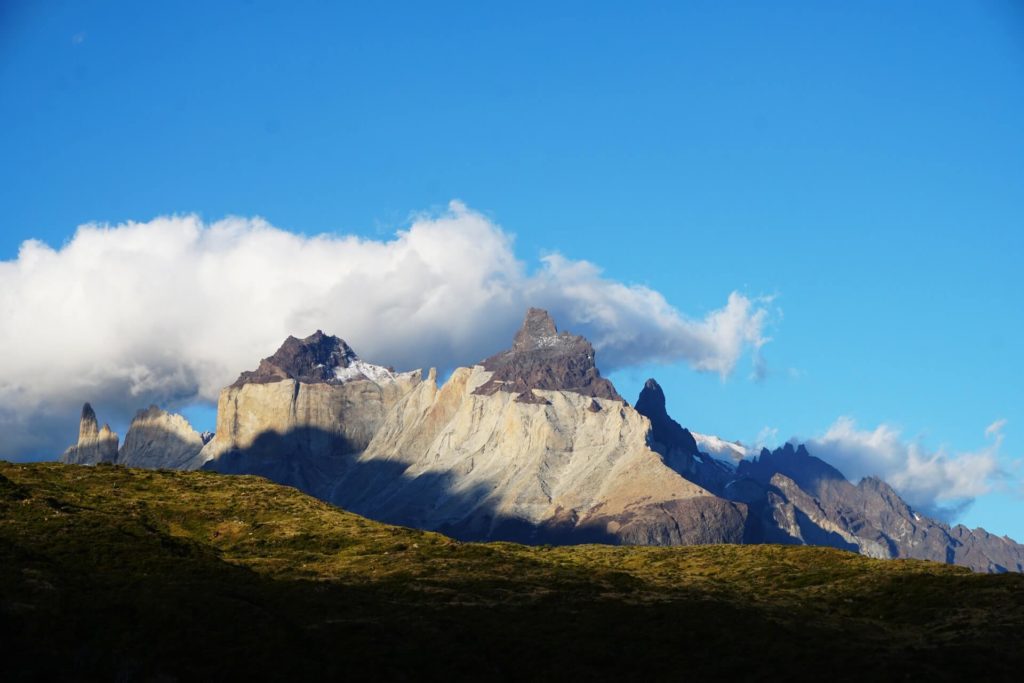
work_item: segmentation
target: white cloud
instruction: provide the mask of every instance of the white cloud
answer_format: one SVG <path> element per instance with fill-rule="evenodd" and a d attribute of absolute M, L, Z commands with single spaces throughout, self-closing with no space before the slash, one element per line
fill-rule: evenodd
<path fill-rule="evenodd" d="M 985 429 L 985 436 L 993 441 L 989 446 L 978 451 L 949 453 L 945 448 L 930 452 L 918 442 L 904 440 L 899 430 L 883 423 L 873 430 L 861 430 L 850 417 L 841 417 L 819 438 L 807 443 L 812 453 L 835 466 L 853 481 L 869 476 L 878 476 L 893 486 L 912 506 L 937 516 L 948 518 L 966 506 L 976 497 L 988 493 L 1006 476 L 999 465 L 999 448 L 1002 442 L 1002 429 L 1007 421 L 999 420 Z"/>
<path fill-rule="evenodd" d="M 1002 432 L 1008 421 L 1004 418 L 995 421 L 986 428 L 985 433 L 986 438 L 996 438 L 997 445 L 1002 443 L 1003 436 Z"/>
<path fill-rule="evenodd" d="M 594 264 L 549 254 L 532 271 L 514 254 L 512 237 L 482 215 L 454 201 L 442 215 L 416 217 L 409 228 L 384 241 L 332 235 L 305 236 L 279 229 L 260 219 L 230 218 L 206 225 L 195 215 L 156 218 L 146 223 L 83 226 L 58 250 L 32 239 L 23 244 L 16 260 L 0 262 L 0 379 L 0 457 L 51 457 L 73 437 L 81 401 L 97 402 L 101 419 L 125 422 L 134 410 L 153 401 L 169 405 L 214 399 L 221 387 L 274 351 L 287 334 L 306 335 L 319 328 L 343 337 L 367 360 L 407 368 L 469 364 L 507 346 L 528 305 L 547 307 L 562 327 L 589 336 L 598 348 L 598 362 L 604 370 L 646 362 L 688 362 L 696 369 L 728 376 L 747 352 L 757 357 L 765 341 L 766 302 L 732 293 L 724 306 L 700 319 L 687 318 L 651 288 L 608 280 Z"/>

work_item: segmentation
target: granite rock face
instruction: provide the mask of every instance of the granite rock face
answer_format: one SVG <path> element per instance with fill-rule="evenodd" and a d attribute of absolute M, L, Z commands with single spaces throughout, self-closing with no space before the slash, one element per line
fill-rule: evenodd
<path fill-rule="evenodd" d="M 387 413 L 398 400 L 421 381 L 420 372 L 394 373 L 389 369 L 361 361 L 343 340 L 319 332 L 302 340 L 290 337 L 274 355 L 262 361 L 257 371 L 243 373 L 235 383 L 222 391 L 219 398 L 215 436 L 201 451 L 197 460 L 207 469 L 223 472 L 259 474 L 319 496 L 340 473 L 345 463 L 366 448 Z"/>
<path fill-rule="evenodd" d="M 650 421 L 627 405 L 595 366 L 593 348 L 584 338 L 559 332 L 547 312 L 532 308 L 509 350 L 474 367 L 456 369 L 444 386 L 438 386 L 435 371 L 424 380 L 419 371 L 401 374 L 362 362 L 347 344 L 319 332 L 305 339 L 289 338 L 279 350 L 220 394 L 216 436 L 199 454 L 205 468 L 221 472 L 258 474 L 290 485 L 374 519 L 441 531 L 466 540 L 504 539 L 531 542 L 691 543 L 743 541 L 747 506 L 720 498 L 676 473 L 649 444 Z"/>
<path fill-rule="evenodd" d="M 531 389 L 544 403 L 519 401 L 513 392 L 479 393 L 493 376 L 484 366 L 457 369 L 442 388 L 433 381 L 423 382 L 398 403 L 349 474 L 338 481 L 326 499 L 345 508 L 376 519 L 435 530 L 466 540 L 505 540 L 560 543 L 589 542 L 662 544 L 742 542 L 746 515 L 746 506 L 719 498 L 671 470 L 646 441 L 651 423 L 636 411 L 613 398 L 596 398 L 568 390 Z"/>
<path fill-rule="evenodd" d="M 403 373 L 362 361 L 344 341 L 319 331 L 303 339 L 289 337 L 277 351 L 220 393 L 216 435 L 198 435 L 182 417 L 151 407 L 135 416 L 119 455 L 116 435 L 105 425 L 101 430 L 89 404 L 83 408 L 79 441 L 61 457 L 67 463 L 117 462 L 138 467 L 203 468 L 220 472 L 261 475 L 378 520 L 442 532 L 463 540 L 509 540 L 530 543 L 598 542 L 619 544 L 770 543 L 828 545 L 879 558 L 918 558 L 963 565 L 979 571 L 1024 571 L 1024 546 L 975 528 L 953 527 L 915 511 L 886 483 L 870 476 L 855 484 L 801 445 L 788 444 L 755 457 L 743 445 L 689 432 L 668 414 L 665 393 L 654 379 L 647 381 L 633 409 L 596 368 L 593 348 L 587 339 L 559 331 L 546 311 L 531 308 L 511 347 L 473 367 L 457 368 L 441 386 L 433 369 L 424 380 L 420 371 Z"/>
<path fill-rule="evenodd" d="M 522 326 L 515 336 L 512 348 L 494 355 L 483 361 L 482 366 L 492 375 L 488 381 L 476 389 L 476 394 L 489 395 L 499 391 L 523 394 L 534 389 L 568 391 L 591 397 L 608 399 L 624 402 L 610 381 L 601 377 L 595 363 L 595 353 L 592 345 L 585 338 L 565 332 L 559 333 L 552 318 L 544 309 L 530 308 Z"/>
<path fill-rule="evenodd" d="M 99 428 L 96 414 L 89 403 L 85 403 L 81 412 L 79 435 L 77 443 L 66 450 L 60 458 L 61 462 L 72 464 L 83 464 L 92 465 L 102 463 L 113 463 L 117 461 L 119 436 L 106 424 Z"/>
<path fill-rule="evenodd" d="M 197 469 L 203 464 L 198 454 L 213 435 L 198 433 L 183 416 L 163 410 L 152 404 L 148 409 L 138 411 L 131 423 L 118 456 L 117 463 L 130 467 L 154 469 L 175 469 L 188 470 Z"/>

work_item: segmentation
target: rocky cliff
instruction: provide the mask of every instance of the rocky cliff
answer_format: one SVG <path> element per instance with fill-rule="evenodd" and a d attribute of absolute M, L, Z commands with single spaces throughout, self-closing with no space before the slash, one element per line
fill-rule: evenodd
<path fill-rule="evenodd" d="M 591 541 L 661 545 L 743 541 L 746 506 L 721 499 L 671 470 L 648 444 L 649 421 L 617 399 L 595 397 L 572 390 L 532 388 L 544 402 L 521 402 L 515 392 L 479 393 L 494 375 L 483 366 L 458 369 L 442 388 L 432 381 L 424 382 L 404 398 L 387 418 L 354 469 L 333 487 L 327 499 L 344 507 L 381 520 L 440 531 L 463 539 L 566 543 Z"/>
<path fill-rule="evenodd" d="M 214 438 L 203 448 L 198 458 L 207 469 L 229 473 L 256 473 L 322 497 L 325 490 L 355 455 L 364 451 L 393 405 L 421 381 L 421 372 L 395 373 L 389 369 L 362 361 L 342 339 L 318 332 L 302 340 L 290 337 L 274 355 L 262 360 L 256 372 L 243 372 L 236 382 L 222 391 L 218 401 L 217 424 Z"/>
<path fill-rule="evenodd" d="M 601 377 L 595 362 L 595 352 L 589 340 L 566 332 L 559 333 L 553 320 L 546 310 L 531 308 L 527 313 L 523 325 L 516 334 L 511 348 L 485 359 L 481 364 L 485 370 L 491 373 L 488 380 L 475 389 L 476 394 L 489 395 L 499 391 L 515 393 L 521 402 L 537 402 L 533 390 L 559 390 L 570 391 L 586 396 L 623 401 L 610 381 Z"/>
<path fill-rule="evenodd" d="M 85 403 L 82 410 L 80 421 L 79 435 L 77 443 L 66 450 L 60 458 L 61 462 L 72 464 L 86 464 L 113 463 L 117 461 L 119 436 L 105 423 L 100 429 L 94 410 L 89 403 Z"/>
<path fill-rule="evenodd" d="M 666 464 L 691 481 L 724 498 L 748 506 L 745 542 L 833 546 L 877 558 L 916 558 L 958 564 L 985 572 L 1024 571 L 1024 546 L 1009 539 L 994 536 L 981 529 L 954 528 L 911 509 L 887 483 L 871 476 L 854 485 L 838 470 L 810 453 L 804 445 L 787 444 L 773 451 L 763 449 L 757 457 L 735 459 L 745 448 L 703 435 L 700 442 L 716 446 L 713 453 L 703 450 L 695 437 L 667 414 L 664 392 L 653 378 L 645 384 L 635 408 L 651 420 L 651 446 L 664 454 Z"/>
<path fill-rule="evenodd" d="M 693 434 L 670 417 L 667 411 L 665 394 L 657 381 L 652 378 L 647 380 L 636 403 L 636 410 L 650 420 L 651 428 L 649 438 L 652 448 L 663 454 L 666 464 L 681 475 L 718 495 L 724 495 L 725 487 L 735 476 L 734 468 L 729 463 L 721 461 L 701 451 Z"/>
<path fill-rule="evenodd" d="M 424 381 L 419 371 L 400 373 L 361 362 L 347 343 L 319 332 L 303 340 L 289 338 L 279 350 L 220 394 L 216 436 L 201 452 L 205 468 L 222 472 L 261 474 L 376 519 L 445 532 L 463 539 L 499 539 L 544 542 L 598 542 L 668 544 L 742 541 L 747 507 L 718 497 L 670 469 L 648 443 L 649 421 L 627 405 L 595 366 L 593 348 L 584 338 L 558 331 L 547 312 L 530 309 L 510 348 L 471 368 L 458 368 L 440 388 L 433 370 Z"/>
<path fill-rule="evenodd" d="M 202 464 L 199 454 L 210 437 L 196 431 L 183 416 L 163 410 L 152 404 L 148 409 L 140 410 L 133 419 L 126 434 L 124 443 L 118 454 L 117 463 L 127 466 L 155 469 L 176 469 L 187 470 L 198 469 Z"/>
<path fill-rule="evenodd" d="M 752 515 L 753 541 L 825 545 L 851 550 L 875 558 L 916 558 L 958 564 L 985 572 L 1024 571 L 1024 545 L 989 534 L 982 529 L 970 530 L 962 526 L 952 527 L 912 509 L 885 481 L 869 476 L 854 485 L 838 470 L 810 454 L 805 446 L 788 444 L 774 451 L 763 450 L 757 459 L 740 462 L 735 478 L 724 492 L 727 497 L 748 503 Z"/>
<path fill-rule="evenodd" d="M 511 540 L 532 543 L 602 542 L 620 544 L 771 543 L 833 546 L 878 558 L 917 558 L 960 564 L 983 572 L 1024 571 L 1024 546 L 981 530 L 949 526 L 912 509 L 883 481 L 870 477 L 854 484 L 803 446 L 790 444 L 754 457 L 744 446 L 688 431 L 668 414 L 665 393 L 654 379 L 647 381 L 633 409 L 598 371 L 593 347 L 584 338 L 559 331 L 546 311 L 531 308 L 510 347 L 472 367 L 457 368 L 441 387 L 435 373 L 401 372 L 362 361 L 345 341 L 319 331 L 303 340 L 290 336 L 277 351 L 220 393 L 216 432 L 212 440 L 196 433 L 183 418 L 152 407 L 137 414 L 118 456 L 116 434 L 99 426 L 90 406 L 83 409 L 79 441 L 62 459 L 78 463 L 118 462 L 131 466 L 194 469 L 261 475 L 378 520 L 442 532 L 466 540 Z"/>

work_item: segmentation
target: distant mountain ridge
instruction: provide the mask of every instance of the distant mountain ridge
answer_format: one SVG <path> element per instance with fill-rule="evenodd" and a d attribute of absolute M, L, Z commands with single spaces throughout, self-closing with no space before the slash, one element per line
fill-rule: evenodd
<path fill-rule="evenodd" d="M 131 466 L 213 470 L 225 473 L 262 475 L 373 519 L 442 532 L 464 540 L 511 540 L 530 543 L 604 542 L 617 544 L 772 543 L 832 546 L 879 558 L 910 557 L 959 564 L 987 572 L 1024 571 L 1024 546 L 982 531 L 949 526 L 916 513 L 883 481 L 869 477 L 856 485 L 801 445 L 788 444 L 750 459 L 742 446 L 688 431 L 667 413 L 664 391 L 653 378 L 647 381 L 634 407 L 629 406 L 597 368 L 594 348 L 585 338 L 559 331 L 546 310 L 530 309 L 511 346 L 472 367 L 456 369 L 441 387 L 434 370 L 399 373 L 361 360 L 345 341 L 319 331 L 303 340 L 290 336 L 278 350 L 221 392 L 215 435 L 199 435 L 181 418 L 152 407 L 136 416 L 119 453 L 116 435 L 98 430 L 92 409 L 83 412 L 80 440 L 61 458 L 68 462 L 115 462 Z"/>

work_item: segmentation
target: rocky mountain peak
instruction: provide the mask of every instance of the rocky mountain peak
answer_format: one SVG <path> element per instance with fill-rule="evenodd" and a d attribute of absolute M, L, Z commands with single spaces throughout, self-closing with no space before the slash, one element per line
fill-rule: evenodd
<path fill-rule="evenodd" d="M 558 343 L 558 332 L 554 321 L 547 310 L 531 307 L 528 311 L 521 327 L 514 338 L 513 349 L 522 351 L 540 347 L 552 343 Z"/>
<path fill-rule="evenodd" d="M 773 475 L 780 473 L 791 479 L 806 491 L 816 495 L 822 485 L 830 481 L 846 481 L 844 475 L 837 469 L 809 453 L 803 444 L 795 445 L 788 441 L 783 446 L 772 451 L 763 448 L 757 459 L 740 461 L 737 472 L 740 477 L 747 477 L 764 484 L 769 483 Z"/>
<path fill-rule="evenodd" d="M 96 414 L 90 403 L 86 402 L 83 406 L 81 414 L 79 435 L 77 443 L 69 447 L 60 458 L 62 462 L 74 464 L 96 464 L 102 462 L 116 462 L 118 451 L 119 436 L 105 423 L 100 429 Z"/>
<path fill-rule="evenodd" d="M 96 414 L 90 403 L 86 402 L 83 406 L 81 413 L 79 439 L 80 441 L 84 437 L 96 437 L 100 431 Z"/>
<path fill-rule="evenodd" d="M 663 389 L 655 379 L 649 378 L 645 383 L 638 398 L 636 406 L 637 410 L 650 417 L 649 412 L 654 414 L 661 413 L 666 413 L 666 399 Z M 647 412 L 641 409 L 642 404 Z"/>
<path fill-rule="evenodd" d="M 308 383 L 327 382 L 337 378 L 337 370 L 348 368 L 359 360 L 357 355 L 343 339 L 318 331 L 302 340 L 290 335 L 273 355 L 263 359 L 256 370 L 243 372 L 233 386 L 239 386 L 250 383 L 266 383 L 292 379 Z"/>
<path fill-rule="evenodd" d="M 693 455 L 699 453 L 696 441 L 690 432 L 669 416 L 666 409 L 666 400 L 664 392 L 661 387 L 655 379 L 651 378 L 646 381 L 635 405 L 635 409 L 650 420 L 652 427 L 652 439 L 670 451 L 677 450 Z"/>
<path fill-rule="evenodd" d="M 520 395 L 535 389 L 569 391 L 592 397 L 624 401 L 609 380 L 602 378 L 596 366 L 593 346 L 585 338 L 565 331 L 559 332 L 549 313 L 542 309 L 530 308 L 520 329 L 515 336 L 512 347 L 482 361 L 483 368 L 493 373 L 490 379 L 473 393 L 488 396 L 502 390 Z"/>
<path fill-rule="evenodd" d="M 142 467 L 180 469 L 195 469 L 200 463 L 196 458 L 206 442 L 201 434 L 195 431 L 184 416 L 166 411 L 152 404 L 147 409 L 139 410 L 132 421 L 118 455 L 118 463 L 130 467 Z"/>

